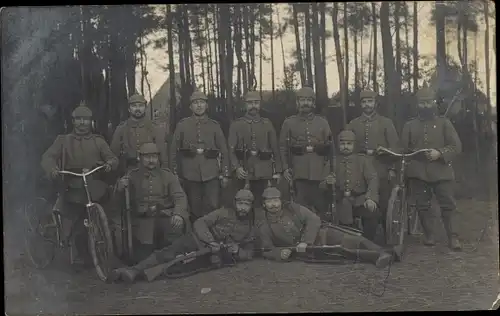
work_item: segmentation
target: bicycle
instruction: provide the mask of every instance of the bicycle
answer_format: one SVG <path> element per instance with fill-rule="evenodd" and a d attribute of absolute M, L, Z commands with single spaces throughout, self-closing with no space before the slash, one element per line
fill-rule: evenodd
<path fill-rule="evenodd" d="M 36 268 L 42 269 L 51 264 L 55 256 L 56 250 L 60 251 L 69 247 L 69 242 L 71 238 L 73 226 L 68 237 L 64 237 L 60 211 L 54 208 L 43 198 L 36 198 L 34 202 L 25 206 L 24 211 L 25 216 L 28 223 L 27 232 L 25 236 L 25 244 L 28 256 Z M 111 268 L 110 263 L 113 253 L 113 244 L 107 218 L 103 208 L 100 204 L 92 202 L 88 186 L 87 177 L 105 166 L 102 165 L 90 171 L 83 169 L 81 174 L 68 171 L 59 171 L 58 174 L 66 174 L 83 178 L 85 193 L 86 191 L 87 202 L 85 206 L 87 215 L 84 219 L 84 226 L 88 229 L 89 243 L 89 248 L 98 277 L 103 281 L 106 281 Z M 42 250 L 40 255 L 35 251 Z"/>
<path fill-rule="evenodd" d="M 380 154 L 384 153 L 400 159 L 400 166 L 398 178 L 398 181 L 392 190 L 388 203 L 388 208 L 386 214 L 386 243 L 389 245 L 404 245 L 405 234 L 412 234 L 418 224 L 418 214 L 413 207 L 412 209 L 408 202 L 408 192 L 405 177 L 405 171 L 407 159 L 429 151 L 432 149 L 422 149 L 409 153 L 396 153 L 384 147 L 379 147 L 378 150 Z"/>

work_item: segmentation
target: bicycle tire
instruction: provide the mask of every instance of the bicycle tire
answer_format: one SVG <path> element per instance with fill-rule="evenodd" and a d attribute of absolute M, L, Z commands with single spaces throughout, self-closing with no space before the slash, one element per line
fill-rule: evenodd
<path fill-rule="evenodd" d="M 29 258 L 33 266 L 38 269 L 43 269 L 50 265 L 54 259 L 57 246 L 57 224 L 52 216 L 51 207 L 47 200 L 41 197 L 37 197 L 34 201 L 26 203 L 23 207 L 23 211 L 26 219 L 26 228 L 24 236 L 24 240 L 25 252 Z"/>
<path fill-rule="evenodd" d="M 102 206 L 100 204 L 94 203 L 91 207 L 89 217 L 88 226 L 89 248 L 97 274 L 100 280 L 106 282 L 109 274 L 112 268 L 113 256 L 113 243 L 107 217 Z"/>
<path fill-rule="evenodd" d="M 403 245 L 405 240 L 406 231 L 408 222 L 407 203 L 403 205 L 403 201 L 402 194 L 404 194 L 404 190 L 399 186 L 393 188 L 390 196 L 386 216 L 386 244 L 394 246 L 399 245 Z"/>

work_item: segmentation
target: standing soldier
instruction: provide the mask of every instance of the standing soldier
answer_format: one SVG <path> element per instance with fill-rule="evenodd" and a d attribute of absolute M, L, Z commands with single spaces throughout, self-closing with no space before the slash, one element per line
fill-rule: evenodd
<path fill-rule="evenodd" d="M 118 125 L 112 137 L 111 148 L 115 154 L 120 158 L 123 168 L 120 172 L 125 172 L 137 167 L 139 157 L 138 153 L 139 149 L 142 144 L 152 142 L 156 144 L 160 152 L 160 161 L 162 167 L 167 167 L 167 154 L 165 132 L 151 120 L 146 117 L 146 101 L 142 95 L 134 94 L 128 99 L 130 117 Z"/>
<path fill-rule="evenodd" d="M 418 104 L 418 117 L 407 122 L 404 126 L 401 139 L 403 151 L 408 152 L 426 148 L 430 149 L 425 159 L 414 159 L 409 162 L 407 169 L 407 176 L 411 181 L 412 192 L 415 196 L 417 208 L 424 233 L 424 244 L 431 246 L 435 244 L 433 236 L 434 221 L 430 212 L 432 195 L 434 193 L 441 208 L 441 215 L 448 239 L 449 247 L 453 250 L 461 250 L 461 245 L 457 237 L 455 218 L 456 204 L 453 194 L 454 173 L 451 162 L 454 157 L 461 152 L 462 145 L 457 133 L 449 119 L 436 116 L 436 109 L 435 92 L 426 87 L 417 92 Z"/>
<path fill-rule="evenodd" d="M 191 97 L 191 108 L 193 115 L 180 121 L 176 127 L 170 148 L 170 157 L 171 168 L 184 182 L 184 187 L 188 196 L 191 213 L 193 220 L 207 214 L 213 210 L 219 208 L 220 196 L 220 190 L 219 179 L 223 186 L 227 185 L 229 173 L 229 158 L 227 144 L 219 123 L 207 117 L 207 97 L 203 92 L 195 91 Z M 177 161 L 177 152 L 181 155 Z"/>
<path fill-rule="evenodd" d="M 273 179 L 279 179 L 282 170 L 281 159 L 277 139 L 276 132 L 270 120 L 266 118 L 262 118 L 259 114 L 261 98 L 259 92 L 253 91 L 247 94 L 245 98 L 246 106 L 246 114 L 232 123 L 229 132 L 229 147 L 231 158 L 232 170 L 236 172 L 236 177 L 239 181 L 238 185 L 238 189 L 243 188 L 245 180 L 249 180 L 251 192 L 257 197 L 256 201 L 257 205 L 261 205 L 261 196 L 269 181 Z"/>
<path fill-rule="evenodd" d="M 294 115 L 287 118 L 283 123 L 280 134 L 280 148 L 285 177 L 297 191 L 296 202 L 301 205 L 308 206 L 313 209 L 324 217 L 327 211 L 327 207 L 324 192 L 318 189 L 320 181 L 324 180 L 330 171 L 329 161 L 328 161 L 332 148 L 331 130 L 327 121 L 324 117 L 313 114 L 315 97 L 314 92 L 310 87 L 303 87 L 297 93 L 297 97 L 298 115 Z"/>
<path fill-rule="evenodd" d="M 59 135 L 54 142 L 42 156 L 41 167 L 53 179 L 57 178 L 61 169 L 80 173 L 84 169 L 92 169 L 99 165 L 105 164 L 105 171 L 108 172 L 118 167 L 118 160 L 115 156 L 102 136 L 91 133 L 92 111 L 81 103 L 72 113 L 74 131 L 66 135 Z M 87 198 L 81 177 L 64 176 L 64 187 L 55 204 L 55 208 L 61 212 L 65 238 L 70 238 L 71 254 L 71 262 L 79 264 L 84 263 L 84 259 L 80 254 L 86 251 L 87 240 L 83 220 Z M 89 189 L 93 200 L 98 201 L 105 196 L 108 186 L 104 181 L 98 179 L 99 175 L 92 175 L 89 181 Z"/>
<path fill-rule="evenodd" d="M 377 148 L 380 146 L 388 148 L 392 150 L 396 150 L 398 145 L 398 136 L 393 123 L 390 119 L 377 113 L 376 108 L 376 99 L 377 95 L 374 91 L 365 90 L 360 93 L 361 105 L 363 111 L 362 115 L 352 120 L 346 127 L 347 130 L 352 130 L 356 136 L 355 150 L 359 153 L 369 156 L 373 156 L 373 165 L 377 171 L 379 182 L 381 224 L 385 229 L 385 216 L 391 191 L 391 182 L 395 177 L 396 173 L 394 164 L 382 160 L 377 154 Z"/>

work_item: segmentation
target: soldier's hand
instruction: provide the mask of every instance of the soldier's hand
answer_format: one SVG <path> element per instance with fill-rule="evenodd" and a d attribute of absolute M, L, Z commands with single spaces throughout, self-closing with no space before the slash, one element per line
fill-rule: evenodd
<path fill-rule="evenodd" d="M 242 180 L 247 178 L 248 177 L 248 173 L 245 171 L 243 167 L 238 167 L 236 171 L 236 175 L 238 179 Z"/>
<path fill-rule="evenodd" d="M 229 179 L 226 177 L 222 176 L 221 179 L 221 186 L 222 188 L 226 188 L 228 185 Z"/>
<path fill-rule="evenodd" d="M 220 244 L 216 242 L 211 242 L 209 245 L 213 253 L 214 252 L 218 252 L 220 249 Z"/>
<path fill-rule="evenodd" d="M 291 170 L 290 168 L 288 169 L 286 169 L 283 173 L 283 175 L 288 182 L 292 181 L 292 177 Z"/>
<path fill-rule="evenodd" d="M 104 165 L 104 171 L 106 172 L 110 172 L 112 168 L 110 164 L 106 163 Z"/>
<path fill-rule="evenodd" d="M 333 174 L 329 174 L 325 179 L 327 184 L 330 185 L 335 185 L 336 181 L 335 175 Z"/>
<path fill-rule="evenodd" d="M 281 179 L 281 175 L 279 174 L 273 174 L 272 179 L 276 181 L 276 184 L 280 184 L 279 183 Z"/>
<path fill-rule="evenodd" d="M 373 200 L 369 199 L 367 199 L 364 204 L 364 207 L 370 211 L 371 212 L 375 211 L 377 207 L 377 205 Z"/>
<path fill-rule="evenodd" d="M 129 186 L 129 178 L 127 177 L 123 177 L 119 180 L 118 184 L 118 188 L 119 190 L 123 190 L 125 188 Z"/>
<path fill-rule="evenodd" d="M 391 181 L 396 177 L 396 171 L 394 170 L 389 170 L 388 173 L 388 180 Z"/>
<path fill-rule="evenodd" d="M 60 171 L 58 167 L 55 167 L 51 170 L 50 175 L 52 178 L 56 178 L 59 174 L 59 170 Z"/>
<path fill-rule="evenodd" d="M 296 246 L 296 251 L 299 253 L 305 253 L 307 248 L 307 243 L 302 242 L 300 243 Z"/>
<path fill-rule="evenodd" d="M 234 243 L 230 243 L 232 244 L 229 244 L 228 249 L 229 252 L 235 254 L 237 254 L 239 250 L 239 248 L 238 244 Z"/>
<path fill-rule="evenodd" d="M 181 228 L 184 223 L 184 221 L 182 217 L 178 215 L 173 215 L 171 218 L 171 223 L 174 229 L 178 229 Z"/>
<path fill-rule="evenodd" d="M 431 149 L 430 151 L 426 153 L 427 159 L 430 161 L 434 161 L 440 158 L 441 154 L 438 150 L 434 149 Z"/>
<path fill-rule="evenodd" d="M 282 260 L 287 260 L 290 256 L 292 254 L 292 250 L 287 248 L 286 249 L 282 249 L 280 253 L 280 256 Z"/>

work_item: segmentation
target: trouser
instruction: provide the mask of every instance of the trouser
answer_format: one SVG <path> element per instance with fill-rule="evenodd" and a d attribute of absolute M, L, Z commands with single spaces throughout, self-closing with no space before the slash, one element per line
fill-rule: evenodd
<path fill-rule="evenodd" d="M 388 201 L 390 197 L 393 186 L 392 187 L 392 182 L 388 180 L 387 176 L 383 177 L 379 175 L 379 203 L 378 207 L 379 213 L 378 212 L 379 218 L 379 222 L 383 228 L 382 230 L 385 237 L 386 217 L 388 206 Z M 385 238 L 382 239 L 385 240 Z"/>
<path fill-rule="evenodd" d="M 267 187 L 268 183 L 268 179 L 261 179 L 257 180 L 251 180 L 249 181 L 250 187 L 250 191 L 253 193 L 254 197 L 254 206 L 259 207 L 263 206 L 262 205 L 262 196 L 263 192 Z M 237 190 L 239 190 L 243 189 L 245 184 L 245 180 L 238 180 L 237 183 Z"/>
<path fill-rule="evenodd" d="M 313 211 L 324 220 L 328 220 L 326 217 L 326 213 L 328 209 L 326 197 L 326 193 L 324 190 L 320 190 L 319 187 L 320 181 L 298 179 L 294 181 L 296 192 L 296 203 L 305 206 Z"/>
<path fill-rule="evenodd" d="M 192 181 L 186 180 L 184 184 L 191 212 L 192 222 L 216 209 L 218 209 L 220 204 L 220 185 L 219 180 L 216 178 L 211 180 L 203 182 Z"/>
<path fill-rule="evenodd" d="M 373 212 L 370 211 L 363 206 L 358 206 L 353 209 L 353 214 L 354 218 L 360 218 L 363 228 L 363 236 L 369 240 L 374 242 L 380 217 L 380 213 L 377 209 Z"/>

